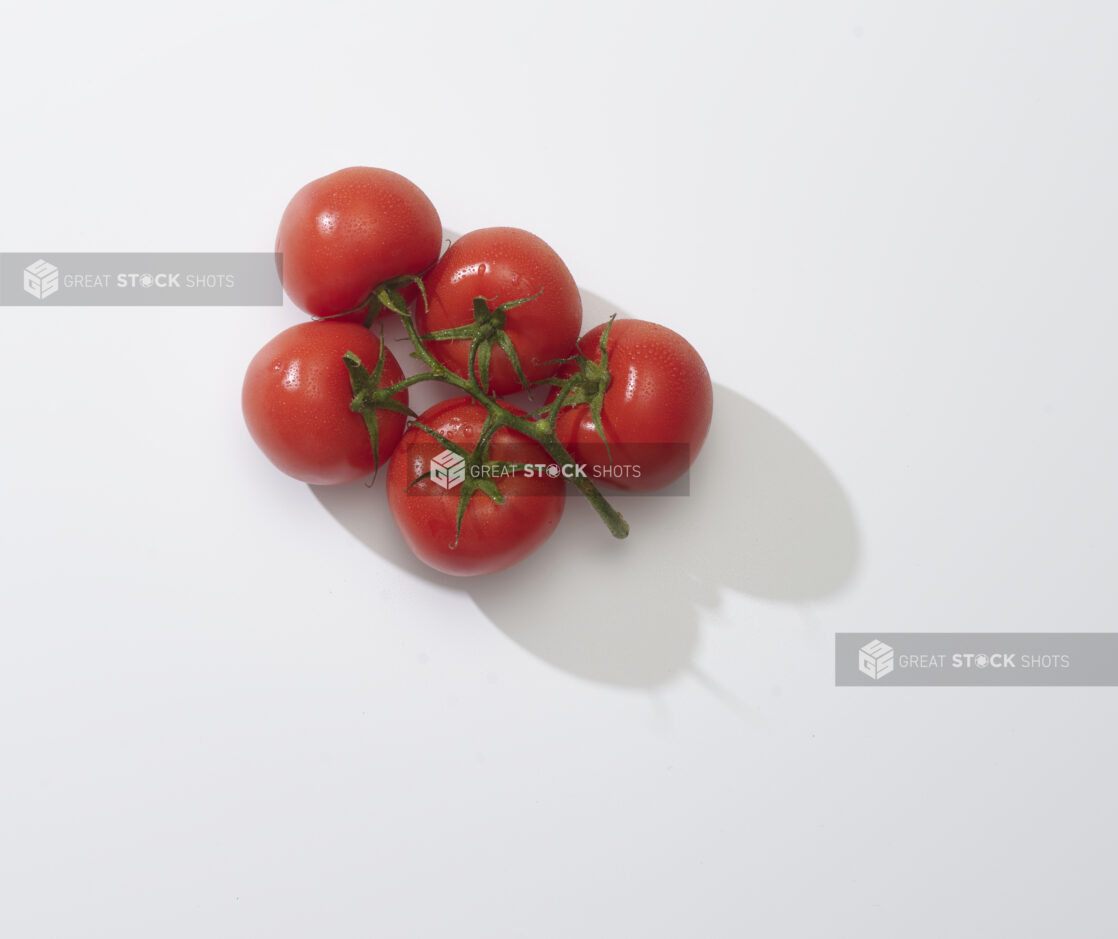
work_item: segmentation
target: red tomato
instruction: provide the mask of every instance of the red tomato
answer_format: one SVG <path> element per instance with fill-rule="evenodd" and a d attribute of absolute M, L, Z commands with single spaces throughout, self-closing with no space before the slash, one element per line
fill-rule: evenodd
<path fill-rule="evenodd" d="M 432 460 L 447 451 L 445 445 L 417 426 L 410 426 L 388 464 L 386 485 L 390 510 L 405 541 L 418 558 L 437 570 L 454 575 L 488 574 L 508 568 L 536 550 L 557 527 L 565 502 L 565 482 L 538 469 L 530 475 L 524 470 L 492 478 L 505 501 L 500 505 L 480 489 L 471 493 L 456 541 L 457 514 L 463 483 L 451 480 L 447 489 L 430 477 L 419 479 L 432 470 Z M 485 409 L 466 395 L 438 403 L 423 414 L 418 420 L 470 453 L 476 447 L 486 415 Z M 489 453 L 490 459 L 558 468 L 538 444 L 504 427 L 494 435 Z M 523 413 L 507 405 L 515 414 Z"/>
<path fill-rule="evenodd" d="M 350 167 L 312 181 L 297 192 L 283 213 L 276 242 L 284 288 L 296 306 L 317 317 L 328 317 L 354 310 L 366 301 L 374 287 L 396 276 L 422 273 L 437 261 L 442 242 L 442 227 L 436 209 L 424 193 L 406 178 L 388 170 L 368 167 Z M 362 322 L 363 311 L 339 318 Z"/>
<path fill-rule="evenodd" d="M 578 463 L 586 463 L 588 476 L 595 482 L 638 493 L 661 489 L 680 477 L 696 458 L 712 421 L 713 389 L 707 368 L 696 350 L 684 338 L 666 327 L 640 320 L 614 320 L 607 342 L 609 382 L 601 404 L 602 429 L 609 446 L 608 451 L 596 428 L 589 403 L 562 409 L 556 428 L 559 439 Z M 581 352 L 594 363 L 601 363 L 600 341 L 606 323 L 588 332 L 578 343 Z M 573 374 L 576 366 L 569 364 L 558 374 L 561 379 Z"/>
<path fill-rule="evenodd" d="M 249 432 L 262 451 L 280 470 L 297 479 L 314 484 L 335 484 L 353 481 L 373 472 L 375 467 L 370 436 L 363 417 L 348 407 L 354 396 L 347 368 L 342 357 L 348 351 L 355 353 L 369 372 L 374 371 L 381 348 L 380 341 L 368 330 L 354 323 L 323 321 L 298 324 L 278 334 L 259 351 L 248 366 L 242 390 L 242 409 Z M 403 434 L 406 415 L 378 408 L 378 465 L 385 463 Z M 386 387 L 404 378 L 394 355 L 385 349 L 385 364 L 377 387 Z M 406 405 L 408 397 L 406 388 L 395 399 Z"/>
<path fill-rule="evenodd" d="M 421 300 L 416 307 L 417 326 L 424 335 L 475 323 L 474 299 L 483 296 L 490 308 L 540 295 L 505 312 L 505 328 L 526 379 L 531 382 L 553 375 L 560 365 L 555 361 L 571 355 L 581 329 L 582 303 L 575 281 L 559 256 L 541 238 L 523 230 L 505 227 L 476 230 L 456 240 L 424 279 L 430 310 L 425 313 Z M 489 368 L 489 389 L 495 394 L 509 394 L 523 387 L 507 353 L 494 345 Z M 427 346 L 438 360 L 461 377 L 468 377 L 469 339 L 430 341 Z"/>

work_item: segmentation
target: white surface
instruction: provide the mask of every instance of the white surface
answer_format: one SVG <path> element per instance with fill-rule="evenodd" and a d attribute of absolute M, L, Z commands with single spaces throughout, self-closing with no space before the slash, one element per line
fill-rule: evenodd
<path fill-rule="evenodd" d="M 0 317 L 3 444 L 0 531 L 0 936 L 45 937 L 1098 936 L 1113 935 L 1115 689 L 834 689 L 832 633 L 845 630 L 1108 630 L 1116 628 L 1118 191 L 1118 13 L 1107 3 L 570 4 L 548 8 L 513 3 L 321 4 L 299 13 L 265 5 L 36 4 L 4 11 L 0 251 L 269 250 L 285 200 L 308 179 L 356 162 L 391 167 L 418 182 L 453 231 L 506 223 L 537 231 L 566 258 L 599 320 L 615 308 L 678 328 L 702 351 L 718 384 L 714 427 L 686 499 L 626 503 L 634 535 L 615 545 L 584 506 L 572 503 L 558 538 L 526 565 L 481 583 L 425 575 L 399 545 L 378 491 L 315 492 L 272 471 L 242 428 L 238 393 L 245 363 L 296 310 L 7 309 Z"/>

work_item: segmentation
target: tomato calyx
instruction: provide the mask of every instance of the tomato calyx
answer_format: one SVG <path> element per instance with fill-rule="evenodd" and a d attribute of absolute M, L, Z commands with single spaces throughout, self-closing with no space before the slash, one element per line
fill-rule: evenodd
<path fill-rule="evenodd" d="M 377 409 L 394 411 L 413 418 L 417 416 L 412 409 L 395 398 L 406 385 L 406 380 L 384 388 L 380 387 L 386 360 L 386 351 L 382 331 L 377 362 L 372 370 L 368 370 L 357 355 L 349 350 L 342 357 L 348 372 L 351 386 L 354 396 L 350 403 L 350 410 L 361 415 L 369 435 L 374 461 L 374 477 L 379 467 L 379 426 L 376 416 Z"/>
<path fill-rule="evenodd" d="M 362 325 L 371 329 L 374 322 L 385 309 L 398 313 L 407 314 L 407 303 L 400 289 L 417 283 L 422 290 L 422 275 L 403 275 L 387 280 L 373 288 L 367 297 L 353 308 L 335 313 L 311 317 L 316 321 L 326 321 L 351 317 L 357 314 L 363 314 Z"/>
<path fill-rule="evenodd" d="M 607 346 L 609 335 L 617 314 L 609 318 L 598 343 L 600 359 L 597 363 L 578 350 L 568 361 L 576 362 L 577 370 L 567 379 L 548 379 L 559 390 L 546 411 L 553 420 L 563 408 L 576 406 L 584 404 L 588 406 L 595 429 L 605 446 L 607 455 L 612 466 L 610 446 L 602 425 L 602 409 L 605 395 L 613 379 L 609 370 L 609 357 Z"/>
<path fill-rule="evenodd" d="M 480 296 L 473 299 L 473 323 L 424 334 L 419 338 L 424 341 L 470 340 L 467 358 L 469 374 L 483 389 L 489 389 L 489 369 L 494 345 L 498 346 L 508 357 L 518 380 L 526 391 L 531 387 L 523 371 L 516 349 L 505 329 L 508 311 L 538 298 L 543 292 L 542 288 L 531 296 L 506 302 L 490 308 L 490 301 Z"/>
<path fill-rule="evenodd" d="M 489 447 L 494 434 L 502 427 L 489 413 L 482 428 L 479 440 L 471 452 L 420 421 L 415 419 L 411 425 L 424 431 L 445 448 L 463 459 L 464 477 L 459 486 L 459 494 L 456 512 L 455 541 L 449 546 L 456 549 L 460 539 L 462 523 L 471 498 L 479 491 L 499 505 L 503 505 L 506 499 L 494 480 L 500 475 L 524 470 L 527 464 L 488 459 Z M 432 475 L 429 470 L 410 482 L 408 489 Z"/>
<path fill-rule="evenodd" d="M 401 289 L 415 283 L 423 293 L 422 275 L 403 275 L 384 282 L 376 286 L 362 306 L 366 309 L 365 326 L 369 329 L 383 308 L 402 316 L 411 317 Z"/>

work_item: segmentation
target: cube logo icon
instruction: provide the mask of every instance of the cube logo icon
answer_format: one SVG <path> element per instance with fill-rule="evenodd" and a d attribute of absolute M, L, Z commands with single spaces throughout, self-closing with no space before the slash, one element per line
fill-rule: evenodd
<path fill-rule="evenodd" d="M 883 677 L 894 671 L 894 651 L 892 647 L 879 640 L 874 639 L 859 650 L 859 669 L 862 673 L 875 680 Z"/>
<path fill-rule="evenodd" d="M 434 483 L 447 490 L 453 489 L 465 480 L 465 458 L 447 448 L 432 459 L 430 465 L 430 478 Z"/>
<path fill-rule="evenodd" d="M 23 287 L 25 291 L 37 299 L 45 299 L 58 291 L 59 287 L 59 272 L 57 267 L 42 258 L 24 268 Z"/>

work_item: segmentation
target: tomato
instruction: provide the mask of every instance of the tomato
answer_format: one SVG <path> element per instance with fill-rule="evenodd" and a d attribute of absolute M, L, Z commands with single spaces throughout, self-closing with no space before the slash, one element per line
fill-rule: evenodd
<path fill-rule="evenodd" d="M 475 322 L 474 298 L 483 297 L 491 310 L 512 302 L 527 300 L 499 314 L 528 383 L 553 375 L 560 365 L 555 361 L 571 355 L 581 329 L 582 303 L 576 283 L 563 261 L 541 238 L 517 228 L 499 227 L 472 231 L 455 242 L 424 279 L 430 309 L 425 312 L 421 301 L 416 308 L 417 327 L 424 334 L 467 326 Z M 489 389 L 495 394 L 509 394 L 523 387 L 506 351 L 494 344 L 489 365 Z M 461 377 L 468 377 L 469 339 L 430 340 L 427 347 L 439 361 Z"/>
<path fill-rule="evenodd" d="M 360 308 L 375 287 L 389 279 L 408 274 L 419 275 L 436 262 L 443 242 L 440 216 L 426 195 L 406 178 L 389 170 L 367 167 L 349 167 L 310 182 L 296 193 L 283 213 L 275 245 L 285 291 L 299 308 L 317 317 L 330 317 Z M 364 310 L 336 318 L 362 322 Z"/>
<path fill-rule="evenodd" d="M 278 334 L 257 353 L 248 367 L 242 390 L 242 409 L 249 432 L 264 454 L 282 471 L 295 478 L 311 484 L 338 484 L 360 479 L 385 462 L 403 434 L 407 415 L 383 409 L 374 411 L 378 427 L 378 458 L 375 462 L 369 432 L 363 416 L 349 409 L 354 396 L 343 354 L 353 352 L 369 372 L 374 372 L 382 344 L 370 331 L 356 324 L 331 320 L 298 324 Z M 386 348 L 384 366 L 377 387 L 386 387 L 404 378 L 396 358 Z M 408 397 L 406 388 L 394 398 L 406 406 Z"/>
<path fill-rule="evenodd" d="M 559 470 L 540 445 L 505 427 L 494 433 L 489 453 L 490 459 L 538 466 L 531 474 L 523 470 L 491 478 L 504 500 L 500 505 L 479 488 L 470 493 L 460 529 L 456 536 L 458 507 L 463 488 L 475 475 L 468 462 L 464 468 L 466 480 L 455 482 L 452 475 L 447 489 L 430 476 L 432 460 L 447 451 L 446 445 L 415 424 L 408 429 L 388 464 L 386 486 L 390 510 L 402 536 L 416 556 L 438 571 L 456 575 L 478 575 L 504 570 L 534 552 L 556 529 L 565 504 L 565 484 L 562 478 L 540 470 L 545 465 L 553 471 Z M 419 421 L 466 451 L 472 452 L 478 442 L 486 415 L 485 409 L 466 395 L 438 403 L 420 416 Z M 523 413 L 506 405 L 514 413 Z"/>
<path fill-rule="evenodd" d="M 714 392 L 708 370 L 696 350 L 683 337 L 666 327 L 640 320 L 613 320 L 606 346 L 609 382 L 601 398 L 601 424 L 608 450 L 598 432 L 589 402 L 561 410 L 556 429 L 560 440 L 577 462 L 587 464 L 587 474 L 594 482 L 638 493 L 661 489 L 682 476 L 697 456 L 711 424 Z M 593 362 L 601 364 L 600 342 L 607 323 L 588 331 L 578 342 L 580 352 Z M 564 366 L 558 377 L 567 378 L 577 370 L 573 363 Z"/>

